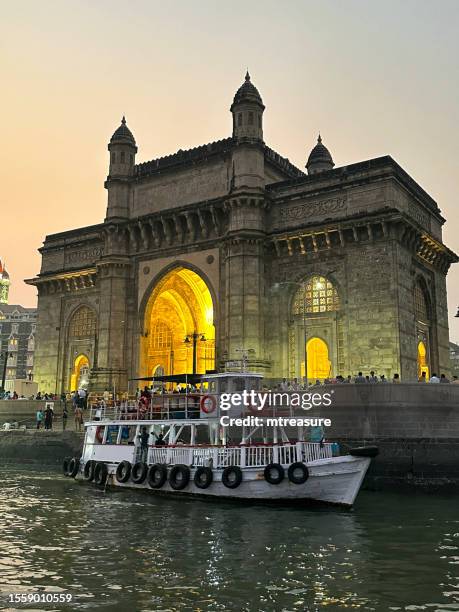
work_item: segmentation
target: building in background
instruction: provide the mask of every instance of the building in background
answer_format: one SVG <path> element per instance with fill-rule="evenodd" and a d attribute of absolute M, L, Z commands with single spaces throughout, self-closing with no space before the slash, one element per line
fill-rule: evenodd
<path fill-rule="evenodd" d="M 320 137 L 306 158 L 305 172 L 265 144 L 263 132 L 264 104 L 248 73 L 231 104 L 232 134 L 228 138 L 143 163 L 136 163 L 137 143 L 124 118 L 110 139 L 107 181 L 108 202 L 105 219 L 99 224 L 47 236 L 41 250 L 42 262 L 40 274 L 27 282 L 38 287 L 38 327 L 36 377 L 42 390 L 61 392 L 88 385 L 95 391 L 127 389 L 129 378 L 231 368 L 243 358 L 249 368 L 271 378 L 302 376 L 306 371 L 309 379 L 374 371 L 389 378 L 397 371 L 405 381 L 418 379 L 422 372 L 450 372 L 450 361 L 445 274 L 458 257 L 442 241 L 442 227 L 445 221 L 436 202 L 390 155 L 337 167 Z"/>
<path fill-rule="evenodd" d="M 459 344 L 453 343 L 455 342 L 450 342 L 449 346 L 450 348 L 451 371 L 452 376 L 459 376 Z"/>
<path fill-rule="evenodd" d="M 16 387 L 21 390 L 25 388 L 36 388 L 29 384 L 33 379 L 35 343 L 37 316 L 37 309 L 8 304 L 8 295 L 10 280 L 5 268 L 0 262 L 0 373 L 0 380 L 3 376 L 5 356 L 7 358 L 5 383 L 5 390 L 14 391 Z M 21 384 L 24 380 L 28 385 Z"/>
<path fill-rule="evenodd" d="M 0 304 L 8 304 L 8 296 L 9 292 L 10 280 L 8 272 L 4 263 L 3 265 L 0 259 Z"/>

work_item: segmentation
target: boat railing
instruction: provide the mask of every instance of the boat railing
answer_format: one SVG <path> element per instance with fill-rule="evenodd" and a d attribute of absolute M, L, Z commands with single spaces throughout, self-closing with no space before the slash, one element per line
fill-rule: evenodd
<path fill-rule="evenodd" d="M 153 447 L 149 448 L 148 463 L 159 463 L 168 465 L 183 464 L 197 467 L 211 465 L 217 468 L 224 468 L 229 466 L 248 467 L 263 467 L 271 463 L 278 463 L 282 465 L 289 465 L 297 461 L 303 461 L 307 463 L 321 459 L 330 458 L 334 456 L 332 443 L 322 443 L 297 442 L 290 444 L 275 444 L 271 445 L 265 444 L 245 446 L 223 447 L 196 447 L 183 445 L 172 447 Z"/>
<path fill-rule="evenodd" d="M 127 400 L 109 404 L 105 402 L 101 401 L 91 406 L 89 415 L 91 421 L 123 420 L 148 420 L 181 419 L 200 419 L 200 402 L 202 395 L 198 394 L 172 394 L 152 395 L 150 399 L 145 401 L 139 400 Z"/>

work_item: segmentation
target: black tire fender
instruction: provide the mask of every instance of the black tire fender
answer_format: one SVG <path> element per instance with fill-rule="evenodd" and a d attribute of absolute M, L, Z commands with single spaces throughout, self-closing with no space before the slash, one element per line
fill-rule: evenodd
<path fill-rule="evenodd" d="M 94 475 L 96 463 L 94 460 L 90 460 L 85 463 L 84 468 L 83 475 L 85 480 L 89 482 L 93 480 L 94 479 Z"/>
<path fill-rule="evenodd" d="M 69 465 L 71 458 L 72 457 L 65 457 L 62 464 L 63 473 L 65 476 L 69 476 L 68 471 Z"/>
<path fill-rule="evenodd" d="M 108 469 L 106 464 L 102 462 L 98 462 L 95 467 L 94 472 L 94 482 L 98 485 L 105 485 L 107 479 L 108 473 Z"/>
<path fill-rule="evenodd" d="M 147 480 L 150 487 L 155 489 L 159 489 L 163 486 L 167 479 L 167 469 L 165 465 L 161 464 L 152 464 L 148 470 L 147 476 Z"/>
<path fill-rule="evenodd" d="M 289 481 L 295 484 L 304 484 L 308 480 L 309 476 L 309 471 L 307 467 L 304 463 L 299 462 L 295 462 L 290 465 L 288 469 L 288 475 Z"/>
<path fill-rule="evenodd" d="M 222 477 L 222 482 L 224 486 L 231 489 L 235 489 L 241 484 L 243 477 L 241 468 L 237 466 L 228 466 L 223 470 Z"/>
<path fill-rule="evenodd" d="M 201 489 L 206 489 L 212 484 L 213 480 L 213 473 L 210 467 L 199 466 L 196 470 L 194 477 L 194 482 L 195 486 Z"/>
<path fill-rule="evenodd" d="M 285 476 L 285 471 L 281 464 L 275 463 L 270 463 L 265 467 L 264 472 L 264 477 L 266 481 L 270 484 L 276 485 L 281 483 Z"/>
<path fill-rule="evenodd" d="M 117 482 L 124 483 L 128 481 L 130 476 L 132 467 L 130 461 L 124 460 L 118 464 L 115 475 Z"/>
<path fill-rule="evenodd" d="M 69 462 L 68 467 L 68 476 L 72 478 L 75 478 L 78 472 L 79 468 L 79 459 L 75 457 L 72 457 Z"/>
<path fill-rule="evenodd" d="M 148 466 L 142 462 L 137 462 L 132 466 L 131 473 L 131 478 L 132 482 L 136 484 L 140 484 L 144 482 L 146 478 L 148 470 Z"/>
<path fill-rule="evenodd" d="M 172 467 L 170 471 L 168 480 L 170 485 L 172 489 L 177 490 L 181 490 L 185 488 L 189 483 L 190 479 L 190 469 L 187 465 L 177 464 Z"/>

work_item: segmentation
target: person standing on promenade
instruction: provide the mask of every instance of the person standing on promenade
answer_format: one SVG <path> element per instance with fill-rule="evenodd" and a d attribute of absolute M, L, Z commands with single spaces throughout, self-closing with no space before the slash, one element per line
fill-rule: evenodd
<path fill-rule="evenodd" d="M 81 431 L 81 426 L 83 419 L 83 415 L 81 407 L 77 405 L 74 412 L 75 427 L 75 431 Z"/>
<path fill-rule="evenodd" d="M 66 429 L 68 416 L 68 412 L 66 404 L 64 404 L 62 416 L 62 426 L 64 432 Z"/>
<path fill-rule="evenodd" d="M 41 425 L 43 421 L 44 417 L 43 411 L 39 408 L 36 413 L 36 428 L 37 430 L 41 428 Z"/>
<path fill-rule="evenodd" d="M 53 412 L 50 406 L 48 405 L 45 410 L 45 430 L 51 430 L 52 428 L 53 414 Z"/>

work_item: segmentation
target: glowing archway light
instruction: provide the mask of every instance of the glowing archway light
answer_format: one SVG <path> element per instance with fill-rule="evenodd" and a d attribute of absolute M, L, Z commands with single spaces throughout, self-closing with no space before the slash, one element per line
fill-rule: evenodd
<path fill-rule="evenodd" d="M 189 344 L 184 343 L 184 338 L 194 333 L 205 335 L 206 342 L 198 342 L 197 355 L 197 373 L 215 368 L 215 343 L 214 306 L 211 294 L 205 281 L 195 272 L 187 268 L 177 267 L 167 273 L 153 289 L 146 306 L 144 320 L 144 336 L 141 340 L 140 367 L 140 376 L 152 371 L 155 364 L 162 363 L 166 374 L 192 372 L 192 351 Z M 160 320 L 166 322 L 172 333 L 172 342 L 170 348 L 165 347 L 159 348 L 154 336 L 155 322 Z"/>

